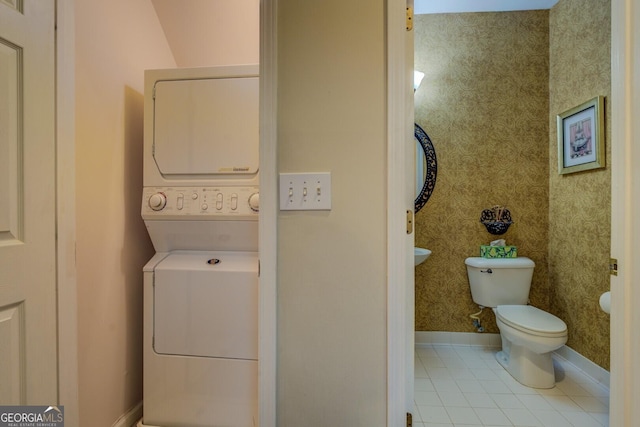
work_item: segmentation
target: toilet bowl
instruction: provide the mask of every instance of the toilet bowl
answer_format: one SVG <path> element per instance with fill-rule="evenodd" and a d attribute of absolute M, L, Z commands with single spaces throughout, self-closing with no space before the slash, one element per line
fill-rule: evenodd
<path fill-rule="evenodd" d="M 563 346 L 567 341 L 568 334 L 565 322 L 551 314 L 532 306 L 526 305 L 500 305 L 493 309 L 496 315 L 496 322 L 502 338 L 502 350 L 496 354 L 497 361 L 518 381 L 524 385 L 535 388 L 552 388 L 555 384 L 555 377 L 552 356 L 552 352 Z"/>
<path fill-rule="evenodd" d="M 496 315 L 496 322 L 501 334 L 502 350 L 496 356 L 499 363 L 517 380 L 525 386 L 537 388 L 552 388 L 555 384 L 554 366 L 551 353 L 564 345 L 567 341 L 567 326 L 562 320 L 551 314 L 527 304 L 535 263 L 527 257 L 490 259 L 475 257 L 470 257 L 465 260 L 472 299 L 482 308 L 491 307 Z"/>

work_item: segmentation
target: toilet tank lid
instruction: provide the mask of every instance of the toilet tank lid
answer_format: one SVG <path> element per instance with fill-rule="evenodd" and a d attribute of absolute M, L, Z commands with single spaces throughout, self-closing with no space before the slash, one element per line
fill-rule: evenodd
<path fill-rule="evenodd" d="M 481 268 L 530 268 L 535 267 L 535 263 L 530 259 L 526 257 L 508 258 L 494 258 L 474 257 L 470 257 L 465 259 L 465 264 L 472 267 Z"/>

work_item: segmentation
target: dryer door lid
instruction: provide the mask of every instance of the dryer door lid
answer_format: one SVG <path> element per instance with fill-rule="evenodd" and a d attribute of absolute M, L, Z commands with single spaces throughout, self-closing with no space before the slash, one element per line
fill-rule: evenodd
<path fill-rule="evenodd" d="M 161 175 L 254 175 L 258 172 L 259 158 L 259 78 L 251 77 L 219 78 L 187 80 L 160 81 L 155 84 L 154 116 L 153 157 Z"/>

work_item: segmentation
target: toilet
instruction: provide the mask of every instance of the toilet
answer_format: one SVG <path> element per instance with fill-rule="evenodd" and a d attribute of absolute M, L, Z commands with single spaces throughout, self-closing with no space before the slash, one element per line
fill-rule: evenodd
<path fill-rule="evenodd" d="M 496 354 L 497 361 L 518 381 L 525 386 L 545 389 L 554 387 L 555 379 L 552 352 L 563 346 L 567 341 L 567 327 L 564 321 L 549 313 L 527 304 L 535 263 L 527 257 L 509 258 L 492 258 L 470 257 L 465 260 L 472 298 L 481 308 L 490 307 L 494 311 L 502 342 L 502 350 Z"/>

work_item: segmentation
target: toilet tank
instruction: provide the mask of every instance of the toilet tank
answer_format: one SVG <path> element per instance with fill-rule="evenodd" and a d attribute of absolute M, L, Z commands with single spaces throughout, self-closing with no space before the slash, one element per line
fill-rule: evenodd
<path fill-rule="evenodd" d="M 532 277 L 535 264 L 531 259 L 525 257 L 511 258 L 492 258 L 470 257 L 465 260 L 472 298 L 477 304 L 486 307 L 496 307 L 500 305 L 523 305 L 527 304 Z"/>

